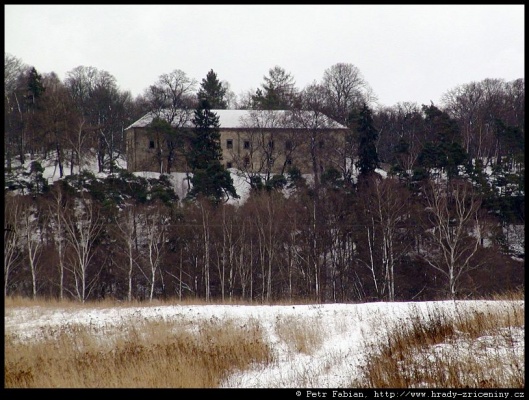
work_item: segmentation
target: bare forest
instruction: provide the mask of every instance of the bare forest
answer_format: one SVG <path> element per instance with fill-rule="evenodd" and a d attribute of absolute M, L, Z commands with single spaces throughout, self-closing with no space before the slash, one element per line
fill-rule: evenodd
<path fill-rule="evenodd" d="M 212 71 L 199 83 L 179 69 L 164 75 L 136 98 L 121 90 L 111 73 L 83 65 L 71 70 L 63 81 L 54 72 L 42 73 L 11 54 L 5 54 L 4 213 L 4 295 L 79 300 L 115 299 L 124 301 L 166 299 L 271 303 L 281 301 L 350 302 L 478 298 L 523 289 L 524 255 L 523 229 L 524 223 L 524 78 L 509 82 L 492 78 L 447 89 L 440 105 L 404 103 L 389 106 L 377 104 L 376 96 L 354 64 L 336 64 L 327 69 L 320 81 L 298 89 L 293 76 L 279 66 L 270 69 L 258 90 L 237 96 Z M 277 175 L 241 174 L 249 187 L 249 196 L 237 202 L 228 201 L 230 180 L 217 159 L 206 158 L 206 169 L 216 167 L 215 179 L 200 178 L 199 168 L 193 176 L 194 197 L 178 196 L 169 173 L 150 178 L 126 170 L 125 129 L 148 112 L 181 111 L 200 122 L 191 135 L 215 130 L 195 116 L 220 108 L 267 110 L 317 111 L 350 128 L 343 147 L 319 146 L 314 136 L 313 174 L 303 176 L 294 165 Z M 168 127 L 160 137 L 160 157 L 171 157 L 179 136 L 176 128 Z M 318 168 L 316 157 L 342 160 L 324 171 Z M 189 149 L 189 161 L 197 157 L 198 147 Z M 53 166 L 53 180 L 44 172 Z"/>

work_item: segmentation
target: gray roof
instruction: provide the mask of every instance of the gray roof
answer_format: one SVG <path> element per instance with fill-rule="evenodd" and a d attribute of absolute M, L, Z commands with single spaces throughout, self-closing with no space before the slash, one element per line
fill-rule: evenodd
<path fill-rule="evenodd" d="M 214 109 L 210 111 L 219 116 L 219 123 L 221 128 L 242 129 L 254 128 L 271 129 L 349 129 L 345 126 L 340 124 L 321 113 L 308 111 L 266 110 L 236 110 Z M 193 110 L 177 110 L 172 113 L 177 116 L 173 119 L 172 126 L 189 127 L 194 127 L 191 121 L 194 115 Z M 147 127 L 152 121 L 157 114 L 150 112 L 125 129 Z M 165 110 L 160 115 L 169 121 L 170 114 L 169 110 Z"/>

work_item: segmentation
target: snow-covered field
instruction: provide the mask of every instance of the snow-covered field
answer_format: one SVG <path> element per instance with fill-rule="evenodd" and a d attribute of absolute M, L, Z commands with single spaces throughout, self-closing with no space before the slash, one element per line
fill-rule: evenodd
<path fill-rule="evenodd" d="M 252 369 L 230 376 L 221 386 L 229 388 L 288 388 L 311 387 L 327 388 L 348 387 L 353 378 L 360 375 L 368 353 L 385 339 L 387 332 L 422 318 L 426 321 L 438 314 L 460 316 L 469 311 L 478 310 L 486 315 L 496 313 L 502 310 L 524 312 L 524 301 L 480 301 L 401 302 L 385 303 L 265 306 L 233 305 L 175 305 L 104 308 L 53 308 L 31 307 L 5 308 L 5 334 L 15 334 L 22 339 L 36 340 L 42 328 L 63 326 L 67 324 L 83 324 L 98 328 L 94 331 L 104 333 L 102 340 L 120 332 L 135 320 L 161 319 L 188 326 L 189 321 L 198 322 L 204 320 L 221 323 L 228 320 L 235 321 L 243 325 L 250 321 L 257 321 L 266 333 L 275 354 L 275 361 L 268 365 L 255 365 Z M 508 334 L 488 334 L 472 339 L 462 339 L 432 346 L 431 353 L 457 351 L 458 356 L 472 357 L 476 360 L 485 359 L 493 353 L 496 358 L 501 358 L 503 352 L 508 352 L 505 361 L 512 360 L 513 354 L 523 360 L 524 348 L 524 327 L 508 329 Z M 282 320 L 304 329 L 315 328 L 322 333 L 322 341 L 310 354 L 300 353 L 278 335 L 277 327 Z"/>

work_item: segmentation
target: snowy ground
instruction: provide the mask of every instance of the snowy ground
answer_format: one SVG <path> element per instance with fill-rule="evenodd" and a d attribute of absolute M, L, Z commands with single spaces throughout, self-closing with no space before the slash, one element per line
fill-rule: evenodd
<path fill-rule="evenodd" d="M 222 385 L 228 388 L 289 388 L 310 387 L 327 388 L 349 387 L 352 379 L 360 374 L 369 348 L 382 341 L 386 332 L 393 327 L 411 323 L 412 319 L 421 316 L 426 319 L 440 311 L 449 315 L 461 313 L 472 309 L 487 313 L 506 308 L 512 311 L 514 306 L 523 312 L 524 301 L 443 301 L 413 303 L 409 302 L 383 303 L 273 306 L 223 305 L 183 305 L 107 308 L 57 309 L 33 307 L 7 308 L 5 312 L 5 334 L 13 333 L 30 340 L 37 338 L 43 327 L 70 324 L 88 324 L 100 328 L 96 332 L 105 332 L 105 336 L 118 333 L 121 329 L 112 329 L 137 319 L 161 319 L 177 322 L 208 320 L 220 322 L 233 319 L 242 325 L 250 321 L 258 321 L 266 333 L 275 353 L 275 362 L 268 365 L 257 365 L 252 369 L 229 377 Z M 323 332 L 323 342 L 310 354 L 300 353 L 279 337 L 276 330 L 278 321 L 290 321 L 299 324 L 299 330 L 314 326 Z M 492 336 L 485 336 L 456 346 L 459 352 L 463 349 L 473 357 L 487 357 L 488 352 L 496 353 L 503 351 L 501 343 Z M 523 358 L 524 350 L 524 327 L 509 331 L 509 339 L 505 343 L 505 351 L 515 352 Z M 431 351 L 452 351 L 454 343 L 436 345 Z"/>

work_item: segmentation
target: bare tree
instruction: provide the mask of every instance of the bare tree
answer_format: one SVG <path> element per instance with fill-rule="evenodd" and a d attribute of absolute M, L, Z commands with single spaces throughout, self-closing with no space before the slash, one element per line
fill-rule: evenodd
<path fill-rule="evenodd" d="M 59 299 L 62 300 L 64 296 L 65 286 L 64 288 L 65 266 L 65 253 L 66 241 L 65 218 L 65 214 L 68 209 L 68 205 L 64 194 L 60 185 L 56 185 L 52 193 L 52 198 L 48 206 L 50 218 L 50 224 L 52 228 L 52 234 L 56 244 L 58 260 L 58 266 L 57 266 L 59 277 Z"/>
<path fill-rule="evenodd" d="M 23 198 L 22 209 L 21 230 L 24 236 L 24 243 L 27 254 L 32 280 L 32 296 L 35 300 L 37 296 L 37 286 L 38 264 L 42 249 L 42 232 L 40 228 L 38 218 L 39 218 L 38 211 L 33 209 L 32 204 L 27 201 L 27 198 Z"/>
<path fill-rule="evenodd" d="M 377 258 L 381 263 L 381 275 L 379 280 L 382 285 L 379 292 L 389 301 L 395 301 L 395 268 L 399 259 L 405 255 L 408 251 L 410 246 L 406 238 L 407 227 L 406 225 L 410 207 L 410 192 L 400 186 L 396 180 L 391 178 L 385 179 L 372 179 L 369 191 L 369 200 L 366 205 L 371 209 L 371 213 L 376 230 L 380 235 L 375 251 L 380 254 Z"/>
<path fill-rule="evenodd" d="M 8 94 L 13 92 L 17 87 L 17 82 L 21 73 L 23 73 L 28 67 L 21 59 L 14 56 L 8 53 L 5 53 L 4 60 L 4 95 L 6 98 Z"/>
<path fill-rule="evenodd" d="M 330 116 L 340 123 L 347 126 L 350 113 L 354 110 L 359 108 L 363 103 L 370 104 L 377 100 L 371 89 L 358 68 L 352 64 L 344 63 L 337 63 L 324 71 L 322 85 L 325 90 L 326 102 L 326 107 Z"/>
<path fill-rule="evenodd" d="M 457 296 L 461 279 L 464 274 L 474 269 L 481 267 L 481 263 L 475 261 L 476 255 L 482 246 L 482 242 L 487 233 L 487 226 L 484 219 L 480 213 L 481 199 L 474 191 L 470 183 L 457 179 L 453 179 L 446 183 L 436 183 L 431 180 L 424 190 L 426 205 L 426 218 L 427 224 L 426 237 L 432 246 L 421 254 L 422 258 L 432 267 L 443 274 L 448 280 L 448 293 L 453 299 Z"/>
<path fill-rule="evenodd" d="M 421 111 L 417 103 L 403 102 L 391 107 L 382 108 L 378 110 L 374 117 L 375 123 L 379 131 L 379 138 L 377 142 L 377 151 L 382 161 L 393 164 L 394 168 L 399 169 L 399 175 L 407 176 L 411 176 L 413 168 L 415 167 L 418 156 L 424 145 L 425 140 L 422 136 L 423 132 L 423 120 Z"/>
<path fill-rule="evenodd" d="M 68 88 L 61 82 L 56 74 L 52 73 L 45 76 L 43 80 L 46 87 L 46 91 L 43 97 L 44 121 L 44 130 L 46 130 L 48 150 L 55 152 L 55 169 L 59 168 L 59 177 L 63 177 L 64 173 L 65 159 L 70 151 L 70 161 L 71 173 L 73 173 L 73 160 L 75 145 L 72 149 L 72 142 L 75 142 L 72 134 L 79 120 L 83 119 L 82 115 L 77 109 Z"/>
<path fill-rule="evenodd" d="M 159 205 L 155 205 L 155 208 L 146 209 L 141 218 L 143 232 L 142 234 L 145 240 L 145 244 L 147 253 L 146 257 L 149 268 L 149 275 L 147 278 L 149 282 L 149 301 L 153 300 L 156 284 L 156 277 L 158 273 L 161 277 L 160 268 L 165 247 L 166 232 L 167 228 L 166 226 L 167 220 Z"/>
<path fill-rule="evenodd" d="M 168 122 L 173 126 L 181 126 L 190 120 L 192 112 L 196 105 L 196 100 L 194 95 L 197 82 L 196 80 L 188 78 L 185 72 L 177 69 L 170 73 L 160 75 L 158 81 L 149 87 L 145 92 L 145 97 L 148 103 L 150 109 L 154 115 Z"/>
<path fill-rule="evenodd" d="M 222 80 L 221 84 L 225 92 L 225 96 L 224 96 L 226 101 L 227 109 L 236 109 L 237 107 L 237 95 L 231 90 L 231 86 L 228 81 Z"/>
<path fill-rule="evenodd" d="M 66 241 L 72 248 L 72 258 L 67 269 L 73 274 L 74 280 L 74 294 L 77 299 L 83 303 L 88 297 L 98 276 L 99 272 L 89 275 L 89 269 L 94 253 L 96 240 L 103 227 L 101 216 L 96 204 L 89 200 L 82 198 L 73 211 L 67 215 L 62 214 L 66 236 Z"/>
<path fill-rule="evenodd" d="M 237 249 L 240 245 L 240 234 L 238 230 L 239 222 L 237 219 L 235 211 L 230 205 L 223 205 L 220 211 L 222 220 L 222 244 L 218 256 L 219 260 L 217 264 L 221 288 L 221 297 L 223 302 L 225 300 L 226 290 L 226 286 L 228 291 L 228 295 L 231 300 L 233 294 L 237 253 Z M 226 280 L 228 284 L 226 285 Z"/>
<path fill-rule="evenodd" d="M 276 135 L 277 128 L 284 127 L 289 125 L 288 115 L 281 111 L 273 110 L 251 110 L 247 116 L 242 118 L 242 125 L 248 128 L 243 131 L 244 138 L 246 139 L 248 145 L 241 153 L 233 152 L 232 157 L 236 164 L 238 169 L 242 171 L 248 183 L 254 188 L 256 182 L 262 179 L 267 183 L 272 178 L 275 164 L 283 157 L 285 157 L 285 151 L 289 151 L 298 144 L 295 140 L 291 142 L 292 146 L 290 150 L 286 150 L 281 143 L 285 142 L 285 137 Z"/>
<path fill-rule="evenodd" d="M 74 175 L 74 168 L 75 164 L 73 160 L 75 156 L 77 163 L 79 174 L 83 170 L 84 162 L 84 156 L 89 150 L 87 147 L 87 143 L 89 140 L 89 131 L 87 128 L 86 120 L 83 116 L 79 116 L 77 120 L 77 125 L 74 133 L 70 136 L 69 140 L 72 151 L 72 154 L 70 166 L 70 174 Z"/>
<path fill-rule="evenodd" d="M 197 202 L 200 211 L 202 235 L 203 239 L 203 272 L 204 278 L 205 298 L 206 302 L 209 302 L 211 294 L 211 260 L 210 262 L 211 254 L 211 216 L 212 212 L 211 205 L 206 199 L 199 199 Z"/>
<path fill-rule="evenodd" d="M 253 299 L 253 258 L 252 239 L 248 233 L 250 224 L 249 217 L 240 219 L 239 234 L 242 241 L 238 249 L 238 253 L 236 259 L 236 271 L 239 276 L 241 291 L 241 299 Z"/>
<path fill-rule="evenodd" d="M 93 146 L 96 150 L 99 172 L 102 172 L 107 165 L 112 173 L 115 161 L 119 156 L 124 144 L 123 140 L 124 120 L 127 114 L 127 109 L 131 107 L 131 97 L 129 92 L 121 92 L 117 85 L 115 77 L 106 71 L 91 67 L 80 66 L 67 73 L 66 84 L 82 117 L 82 123 L 87 132 L 92 134 Z"/>
<path fill-rule="evenodd" d="M 7 296 L 8 292 L 9 282 L 10 275 L 16 267 L 21 254 L 21 235 L 20 228 L 21 214 L 22 212 L 19 200 L 12 196 L 6 196 L 5 200 L 4 229 L 4 296 Z"/>
<path fill-rule="evenodd" d="M 442 95 L 442 103 L 448 114 L 457 120 L 463 137 L 463 146 L 471 158 L 480 158 L 486 165 L 492 162 L 500 156 L 502 151 L 501 144 L 496 133 L 496 122 L 500 120 L 511 126 L 523 126 L 523 113 L 521 105 L 524 101 L 524 79 L 506 82 L 502 79 L 485 79 L 479 82 L 473 82 L 455 87 Z"/>
<path fill-rule="evenodd" d="M 125 253 L 127 260 L 127 299 L 130 303 L 132 299 L 132 285 L 133 269 L 137 264 L 136 246 L 137 240 L 137 228 L 136 213 L 133 205 L 123 210 L 116 223 L 119 239 L 124 245 L 121 250 Z"/>
<path fill-rule="evenodd" d="M 161 166 L 160 172 L 163 172 L 163 159 L 167 159 L 167 172 L 169 172 L 174 163 L 178 147 L 181 143 L 181 139 L 178 135 L 177 130 L 183 127 L 188 126 L 192 119 L 194 110 L 197 104 L 195 92 L 197 81 L 188 77 L 185 72 L 177 69 L 168 74 L 164 74 L 160 75 L 158 81 L 147 89 L 144 96 L 149 109 L 153 116 L 153 120 L 159 119 L 169 124 L 169 129 L 154 129 L 153 132 L 156 137 L 157 152 L 156 156 Z"/>

